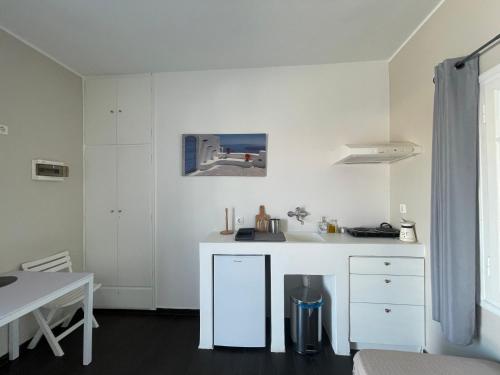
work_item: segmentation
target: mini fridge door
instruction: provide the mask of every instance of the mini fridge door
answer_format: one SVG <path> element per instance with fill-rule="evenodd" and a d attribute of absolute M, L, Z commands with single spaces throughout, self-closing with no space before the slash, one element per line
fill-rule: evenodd
<path fill-rule="evenodd" d="M 265 256 L 250 256 L 214 255 L 214 345 L 237 347 L 266 347 L 266 326 L 265 321 L 266 317 L 265 300 Z"/>

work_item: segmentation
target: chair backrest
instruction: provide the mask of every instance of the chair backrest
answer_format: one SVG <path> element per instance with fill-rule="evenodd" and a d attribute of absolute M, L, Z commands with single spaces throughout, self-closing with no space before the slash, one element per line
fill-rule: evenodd
<path fill-rule="evenodd" d="M 68 251 L 66 251 L 41 259 L 21 264 L 22 271 L 43 272 L 55 272 L 65 270 L 72 273 L 72 265 L 70 257 Z"/>

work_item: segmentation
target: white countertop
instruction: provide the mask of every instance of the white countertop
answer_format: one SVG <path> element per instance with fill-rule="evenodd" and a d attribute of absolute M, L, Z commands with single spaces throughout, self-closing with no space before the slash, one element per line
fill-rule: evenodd
<path fill-rule="evenodd" d="M 222 235 L 218 232 L 211 232 L 202 243 L 219 244 L 223 243 L 246 244 L 263 244 L 267 247 L 268 246 L 289 244 L 316 245 L 320 246 L 325 245 L 393 245 L 415 247 L 420 247 L 423 245 L 417 242 L 413 243 L 403 242 L 396 238 L 359 237 L 352 236 L 346 233 L 342 234 L 338 233 L 332 234 L 318 234 L 325 242 L 297 242 L 293 241 L 279 242 L 238 241 L 235 241 L 235 234 L 231 235 Z M 303 232 L 307 234 L 311 232 Z M 301 233 L 299 232 L 291 232 L 294 233 Z"/>

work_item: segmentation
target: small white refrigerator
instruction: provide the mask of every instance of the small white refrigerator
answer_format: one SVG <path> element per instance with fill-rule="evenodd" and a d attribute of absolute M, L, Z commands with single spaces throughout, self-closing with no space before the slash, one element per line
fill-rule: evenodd
<path fill-rule="evenodd" d="M 266 347 L 266 319 L 265 256 L 258 255 L 254 256 L 238 255 L 214 255 L 214 345 L 236 347 Z"/>

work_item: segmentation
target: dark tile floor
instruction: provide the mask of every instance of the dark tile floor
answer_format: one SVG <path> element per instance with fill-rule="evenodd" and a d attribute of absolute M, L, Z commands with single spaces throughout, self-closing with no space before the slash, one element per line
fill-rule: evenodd
<path fill-rule="evenodd" d="M 44 339 L 35 350 L 22 349 L 20 358 L 10 363 L 4 359 L 0 365 L 0 374 L 28 375 L 32 374 L 65 375 L 89 374 L 110 375 L 142 375 L 157 374 L 174 375 L 178 374 L 201 375 L 207 374 L 222 375 L 272 375 L 291 375 L 300 374 L 317 375 L 322 374 L 352 375 L 352 358 L 334 354 L 328 342 L 324 343 L 323 351 L 313 356 L 302 356 L 297 354 L 289 347 L 286 353 L 272 353 L 265 349 L 230 349 L 198 350 L 198 316 L 174 316 L 170 314 L 152 314 L 142 312 L 96 311 L 96 317 L 102 327 L 94 330 L 93 361 L 91 365 L 85 367 L 81 365 L 82 353 L 82 332 L 81 328 L 60 342 L 66 355 L 59 358 L 54 357 Z"/>

